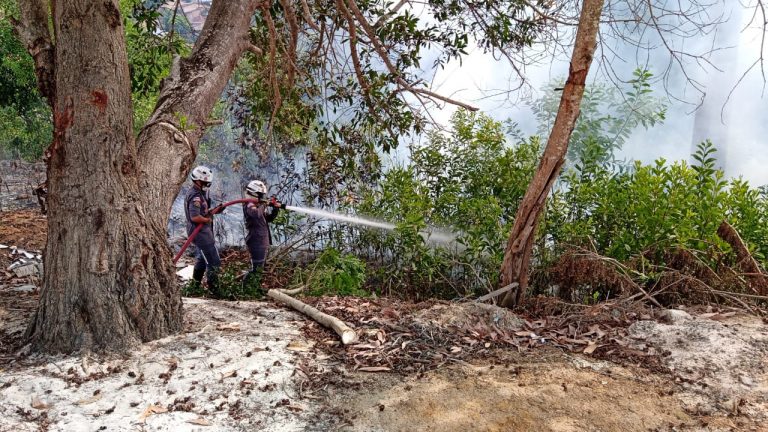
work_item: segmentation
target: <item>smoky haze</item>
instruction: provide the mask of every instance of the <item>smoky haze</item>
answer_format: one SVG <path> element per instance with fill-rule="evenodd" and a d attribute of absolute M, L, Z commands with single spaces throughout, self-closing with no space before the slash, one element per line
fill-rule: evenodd
<path fill-rule="evenodd" d="M 649 69 L 656 77 L 653 88 L 656 95 L 663 98 L 668 108 L 665 123 L 647 130 L 636 130 L 618 156 L 649 163 L 658 158 L 670 160 L 688 160 L 697 143 L 710 138 L 718 149 L 719 163 L 729 177 L 741 176 L 756 186 L 768 183 L 768 144 L 765 137 L 768 131 L 763 79 L 759 63 L 745 74 L 760 56 L 763 30 L 759 23 L 751 22 L 753 10 L 747 9 L 738 0 L 715 2 L 707 12 L 714 19 L 720 15 L 722 23 L 707 36 L 694 38 L 670 37 L 663 41 L 653 36 L 645 36 L 651 49 L 639 49 L 620 41 L 602 40 L 610 47 L 597 55 L 590 73 L 590 82 L 613 82 L 632 79 L 632 70 L 641 67 Z M 520 83 L 509 65 L 475 49 L 461 63 L 453 62 L 435 75 L 433 90 L 473 104 L 497 120 L 513 119 L 527 135 L 536 133 L 537 123 L 524 101 L 540 97 L 542 87 L 553 79 L 567 75 L 569 53 L 558 55 L 549 63 L 528 67 L 525 74 L 529 90 L 506 93 L 498 91 L 515 87 Z M 672 60 L 663 42 L 675 49 L 689 53 L 708 53 L 705 60 L 680 56 L 684 71 Z M 434 116 L 446 125 L 455 107 L 445 107 Z"/>

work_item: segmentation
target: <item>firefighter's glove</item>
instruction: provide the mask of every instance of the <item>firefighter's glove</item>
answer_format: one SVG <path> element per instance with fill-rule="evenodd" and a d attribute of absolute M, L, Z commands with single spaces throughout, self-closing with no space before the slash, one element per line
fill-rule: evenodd
<path fill-rule="evenodd" d="M 272 196 L 269 202 L 269 206 L 270 206 L 277 209 L 284 208 L 284 206 L 281 202 L 277 200 L 275 196 Z"/>

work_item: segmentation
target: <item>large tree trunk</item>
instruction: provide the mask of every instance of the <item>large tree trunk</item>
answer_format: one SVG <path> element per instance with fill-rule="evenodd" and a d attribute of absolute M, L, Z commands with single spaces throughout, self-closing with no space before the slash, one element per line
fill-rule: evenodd
<path fill-rule="evenodd" d="M 165 231 L 150 228 L 145 219 L 145 207 L 139 190 L 136 145 L 133 137 L 130 81 L 123 29 L 117 2 L 107 1 L 68 0 L 55 2 L 53 21 L 56 38 L 55 57 L 54 140 L 49 152 L 48 176 L 49 182 L 48 237 L 45 254 L 45 272 L 39 308 L 27 332 L 35 348 L 50 352 L 102 349 L 124 350 L 138 342 L 157 338 L 180 329 L 182 322 L 180 293 L 177 287 Z"/>
<path fill-rule="evenodd" d="M 49 209 L 44 281 L 39 306 L 27 332 L 34 349 L 47 352 L 70 352 L 84 350 L 124 351 L 140 342 L 158 338 L 180 330 L 182 323 L 181 298 L 166 237 L 167 218 L 172 203 L 195 158 L 197 145 L 207 118 L 247 44 L 247 30 L 257 2 L 253 0 L 216 0 L 190 59 L 181 61 L 164 87 L 153 117 L 141 132 L 138 146 L 133 136 L 130 85 L 124 31 L 117 1 L 60 0 L 51 2 L 55 39 L 48 34 L 47 0 L 19 0 L 22 22 L 16 24 L 19 34 L 36 61 L 37 83 L 44 95 L 48 91 L 54 114 L 54 140 L 48 151 Z M 193 129 L 182 130 L 181 119 Z"/>
<path fill-rule="evenodd" d="M 520 303 L 524 298 L 528 285 L 528 271 L 538 223 L 545 206 L 547 197 L 555 180 L 559 175 L 566 156 L 569 141 L 578 117 L 586 80 L 595 50 L 600 18 L 604 0 L 584 0 L 581 13 L 568 75 L 555 121 L 540 163 L 517 211 L 506 249 L 501 271 L 501 285 L 505 286 L 517 281 L 518 286 L 506 294 L 500 303 L 504 306 L 510 307 Z"/>

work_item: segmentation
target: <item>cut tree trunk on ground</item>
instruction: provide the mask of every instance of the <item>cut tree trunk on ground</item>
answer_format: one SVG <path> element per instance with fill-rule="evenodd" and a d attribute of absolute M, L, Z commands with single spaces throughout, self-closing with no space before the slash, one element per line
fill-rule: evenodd
<path fill-rule="evenodd" d="M 506 286 L 515 282 L 519 284 L 517 288 L 505 294 L 500 304 L 507 307 L 512 307 L 522 302 L 528 287 L 528 271 L 538 224 L 546 204 L 546 200 L 553 184 L 559 175 L 566 156 L 569 141 L 578 117 L 586 80 L 595 50 L 600 18 L 604 0 L 585 0 L 581 12 L 568 77 L 566 81 L 557 115 L 540 163 L 517 211 L 506 249 L 501 271 L 501 285 Z"/>
<path fill-rule="evenodd" d="M 343 344 L 347 345 L 356 341 L 357 337 L 357 333 L 345 323 L 337 318 L 322 312 L 278 290 L 272 289 L 267 292 L 268 296 L 308 316 L 320 324 L 333 330 L 340 336 Z"/>
<path fill-rule="evenodd" d="M 288 295 L 294 295 L 304 291 L 305 287 L 306 286 L 302 286 L 292 289 L 279 289 L 278 291 Z"/>
<path fill-rule="evenodd" d="M 747 246 L 734 227 L 726 221 L 722 221 L 717 231 L 719 237 L 730 245 L 736 255 L 737 259 L 736 266 L 740 268 L 746 275 L 749 286 L 758 294 L 762 296 L 768 295 L 768 275 L 765 275 L 757 262 L 751 254 Z"/>

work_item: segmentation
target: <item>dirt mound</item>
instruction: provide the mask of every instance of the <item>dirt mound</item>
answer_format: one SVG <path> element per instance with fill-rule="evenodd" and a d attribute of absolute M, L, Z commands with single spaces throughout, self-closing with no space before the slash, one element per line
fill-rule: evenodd
<path fill-rule="evenodd" d="M 768 420 L 768 326 L 758 317 L 739 315 L 710 313 L 665 324 L 652 321 L 640 321 L 629 327 L 629 335 L 634 341 L 632 345 L 637 349 L 654 349 L 661 354 L 663 361 L 677 381 L 683 386 L 688 394 L 685 399 L 689 410 L 707 414 L 715 411 L 738 412 L 748 413 L 751 417 Z"/>
<path fill-rule="evenodd" d="M 508 309 L 493 305 L 471 302 L 466 303 L 439 303 L 427 309 L 421 310 L 414 315 L 415 320 L 441 327 L 452 326 L 464 328 L 470 328 L 480 324 L 487 327 L 497 327 L 509 330 L 517 330 L 522 328 L 524 321 Z"/>

